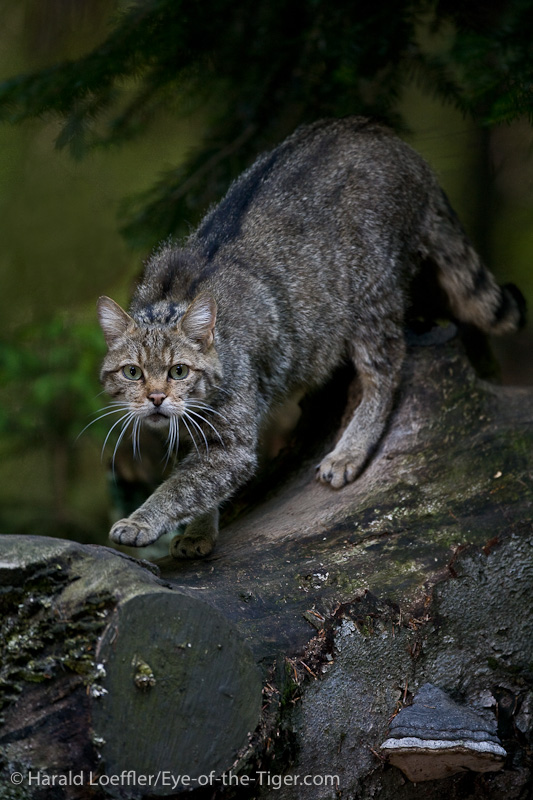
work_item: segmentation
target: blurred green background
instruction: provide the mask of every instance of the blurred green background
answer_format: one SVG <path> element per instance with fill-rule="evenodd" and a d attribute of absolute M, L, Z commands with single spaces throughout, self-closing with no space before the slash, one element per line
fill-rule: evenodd
<path fill-rule="evenodd" d="M 95 149 L 78 161 L 53 146 L 62 126 L 54 117 L 0 125 L 1 312 L 0 389 L 0 532 L 68 536 L 84 542 L 106 542 L 112 508 L 108 462 L 111 449 L 101 458 L 101 447 L 108 427 L 103 420 L 78 436 L 104 402 L 98 381 L 99 362 L 105 348 L 94 316 L 97 297 L 106 293 L 125 305 L 149 248 L 132 250 L 120 233 L 119 217 L 125 198 L 147 191 L 162 172 L 176 167 L 209 132 L 210 119 L 203 108 L 191 106 L 187 115 L 160 112 L 145 134 L 115 147 Z M 418 86 L 413 76 L 396 101 L 405 124 L 404 137 L 430 161 L 471 237 L 501 282 L 516 282 L 533 308 L 533 193 L 532 129 L 526 120 L 484 129 Z M 105 38 L 117 4 L 98 0 L 82 2 L 1 0 L 0 80 L 84 54 Z M 533 383 L 532 337 L 529 327 L 519 336 L 496 345 L 506 383 Z"/>

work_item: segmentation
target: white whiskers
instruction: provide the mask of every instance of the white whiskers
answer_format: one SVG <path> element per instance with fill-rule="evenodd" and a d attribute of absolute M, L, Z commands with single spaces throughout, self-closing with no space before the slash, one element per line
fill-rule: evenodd
<path fill-rule="evenodd" d="M 199 432 L 203 439 L 205 446 L 207 456 L 209 452 L 209 446 L 204 432 L 201 427 L 191 415 L 193 412 L 188 413 L 187 411 L 183 411 L 182 419 L 186 425 L 188 430 L 190 430 L 187 424 L 186 419 L 191 423 L 191 426 Z"/>
<path fill-rule="evenodd" d="M 174 452 L 174 458 L 177 454 L 179 446 L 179 418 L 175 416 L 171 416 L 169 419 L 169 431 L 166 442 L 167 446 L 167 454 L 165 462 L 165 469 Z"/>
<path fill-rule="evenodd" d="M 202 455 L 199 448 L 205 449 L 205 457 L 209 456 L 209 444 L 208 437 L 200 421 L 209 427 L 223 447 L 225 446 L 222 437 L 213 423 L 205 417 L 209 414 L 214 414 L 227 422 L 227 417 L 202 400 L 185 400 L 183 409 L 181 413 L 168 416 L 169 429 L 165 444 L 166 450 L 165 469 L 171 459 L 177 457 L 180 441 L 180 435 L 179 424 L 181 419 L 187 431 L 198 456 Z M 111 460 L 113 473 L 117 451 L 131 425 L 131 438 L 134 458 L 140 459 L 140 432 L 145 415 L 138 409 L 132 410 L 129 403 L 122 401 L 114 401 L 97 412 L 98 416 L 84 427 L 77 438 L 81 436 L 91 425 L 115 414 L 122 414 L 119 418 L 113 422 L 106 435 L 102 447 L 101 455 L 103 459 L 106 446 L 115 429 L 119 429 Z"/>
<path fill-rule="evenodd" d="M 111 428 L 107 435 L 102 448 L 102 456 L 106 444 L 112 431 L 119 423 L 123 421 L 122 427 L 116 442 L 112 457 L 112 469 L 114 474 L 114 466 L 116 454 L 119 446 L 132 420 L 134 423 L 132 431 L 133 445 L 133 451 L 135 456 L 136 448 L 134 434 L 136 430 L 135 423 L 138 421 L 136 412 L 129 412 L 116 423 Z M 137 432 L 138 430 L 138 424 L 137 426 Z"/>
<path fill-rule="evenodd" d="M 205 402 L 198 400 L 186 400 L 184 408 L 179 416 L 170 417 L 170 427 L 169 434 L 167 438 L 167 454 L 165 465 L 166 466 L 171 457 L 174 450 L 177 452 L 179 441 L 179 421 L 181 420 L 185 427 L 198 456 L 200 456 L 200 446 L 203 442 L 205 449 L 205 455 L 209 456 L 209 443 L 206 434 L 198 421 L 201 420 L 213 431 L 223 447 L 225 446 L 221 436 L 215 425 L 198 412 L 213 413 L 225 419 L 224 415 L 214 409 Z"/>
<path fill-rule="evenodd" d="M 122 412 L 122 416 L 112 424 L 104 440 L 101 451 L 101 457 L 103 460 L 105 448 L 113 431 L 120 425 L 122 425 L 113 451 L 112 460 L 112 469 L 114 475 L 114 466 L 117 450 L 131 423 L 133 423 L 131 435 L 133 444 L 133 453 L 135 458 L 140 457 L 139 438 L 139 433 L 142 420 L 137 411 L 131 411 L 129 403 L 122 401 L 115 401 L 104 407 L 96 418 L 83 428 L 76 440 L 93 424 L 111 415 Z"/>
<path fill-rule="evenodd" d="M 78 435 L 76 438 L 76 442 L 81 436 L 90 426 L 104 418 L 120 411 L 124 411 L 129 408 L 129 404 L 121 401 L 115 401 L 101 409 L 97 412 L 93 412 L 100 415 L 87 424 Z M 104 412 L 106 413 L 99 413 Z"/>
<path fill-rule="evenodd" d="M 140 428 L 142 424 L 142 420 L 138 415 L 133 422 L 131 437 L 132 437 L 133 453 L 134 458 L 141 460 L 140 444 L 139 437 Z"/>
<path fill-rule="evenodd" d="M 191 422 L 198 428 L 204 437 L 205 441 L 205 436 L 200 426 L 195 419 L 192 419 L 190 415 L 199 418 L 211 428 L 224 448 L 225 446 L 223 440 L 215 426 L 210 421 L 193 409 L 199 409 L 205 412 L 209 412 L 217 414 L 225 420 L 224 416 L 206 404 L 194 403 L 190 402 L 186 404 L 187 412 L 184 411 L 184 416 L 186 415 Z M 208 452 L 207 440 L 206 442 L 206 449 Z"/>

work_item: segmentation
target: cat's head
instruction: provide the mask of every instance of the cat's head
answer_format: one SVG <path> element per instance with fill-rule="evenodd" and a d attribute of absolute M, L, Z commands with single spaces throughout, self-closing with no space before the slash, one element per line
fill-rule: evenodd
<path fill-rule="evenodd" d="M 215 388 L 221 376 L 220 365 L 214 342 L 214 331 L 216 319 L 216 303 L 211 295 L 201 294 L 180 315 L 175 306 L 171 309 L 167 306 L 150 313 L 149 317 L 133 318 L 109 297 L 101 297 L 98 302 L 98 317 L 108 348 L 101 370 L 101 381 L 108 394 L 114 399 L 116 408 L 125 412 L 118 424 L 123 421 L 123 433 L 131 422 L 133 436 L 142 423 L 159 428 L 170 424 L 171 431 L 178 426 L 178 419 L 188 420 L 194 429 L 200 415 L 204 415 L 209 393 Z"/>

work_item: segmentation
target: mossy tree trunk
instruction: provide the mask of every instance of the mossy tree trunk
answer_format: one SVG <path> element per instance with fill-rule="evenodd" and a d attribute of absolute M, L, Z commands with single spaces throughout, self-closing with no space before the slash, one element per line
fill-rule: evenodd
<path fill-rule="evenodd" d="M 533 706 L 533 578 L 532 491 L 533 391 L 496 387 L 477 379 L 457 341 L 410 349 L 394 415 L 378 449 L 361 478 L 338 493 L 315 482 L 314 464 L 331 443 L 331 387 L 316 400 L 303 440 L 312 446 L 272 465 L 270 479 L 252 487 L 231 508 L 240 512 L 223 530 L 215 553 L 204 561 L 141 563 L 113 550 L 36 537 L 4 537 L 0 546 L 0 573 L 3 631 L 1 681 L 4 797 L 58 798 L 171 796 L 193 788 L 199 797 L 282 798 L 415 798 L 419 788 L 383 760 L 379 751 L 391 718 L 424 682 L 430 682 L 471 708 L 498 715 L 499 734 L 509 756 L 503 770 L 489 775 L 464 774 L 431 783 L 431 797 L 522 797 L 532 778 L 530 760 Z M 15 794 L 10 780 L 15 771 L 23 776 Z"/>

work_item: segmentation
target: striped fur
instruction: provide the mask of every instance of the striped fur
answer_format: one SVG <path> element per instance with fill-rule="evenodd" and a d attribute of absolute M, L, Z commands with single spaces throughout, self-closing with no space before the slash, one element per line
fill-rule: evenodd
<path fill-rule="evenodd" d="M 102 367 L 102 382 L 124 413 L 123 426 L 147 424 L 168 429 L 168 451 L 175 449 L 180 432 L 189 430 L 193 445 L 173 473 L 139 509 L 113 526 L 110 538 L 122 544 L 142 546 L 184 523 L 190 523 L 184 536 L 175 538 L 171 551 L 178 557 L 205 555 L 212 549 L 217 534 L 218 508 L 255 472 L 260 432 L 271 411 L 289 395 L 324 383 L 340 363 L 351 358 L 361 378 L 363 399 L 333 452 L 324 457 L 317 478 L 336 489 L 359 475 L 386 427 L 405 354 L 404 327 L 412 281 L 427 273 L 435 275 L 451 316 L 495 334 L 514 332 L 523 321 L 524 306 L 518 289 L 498 286 L 473 249 L 427 164 L 408 146 L 383 127 L 361 118 L 323 121 L 299 129 L 273 151 L 260 157 L 230 188 L 226 196 L 182 246 L 165 245 L 149 260 L 127 314 L 107 298 L 100 299 L 99 316 L 110 349 Z"/>

